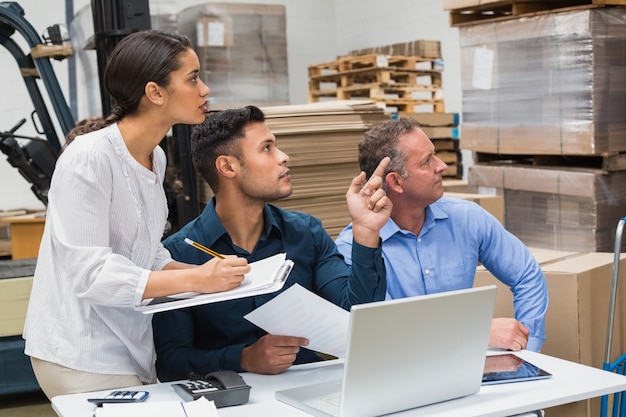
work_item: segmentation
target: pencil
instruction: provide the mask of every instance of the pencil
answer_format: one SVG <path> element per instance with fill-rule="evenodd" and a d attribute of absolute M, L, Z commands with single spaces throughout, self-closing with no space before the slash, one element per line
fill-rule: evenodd
<path fill-rule="evenodd" d="M 185 238 L 184 241 L 191 246 L 192 246 L 214 257 L 224 259 L 223 255 L 192 240 L 188 238 Z"/>

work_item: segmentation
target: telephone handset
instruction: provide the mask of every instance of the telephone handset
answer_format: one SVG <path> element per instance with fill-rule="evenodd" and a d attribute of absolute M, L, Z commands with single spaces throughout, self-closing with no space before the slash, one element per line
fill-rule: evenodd
<path fill-rule="evenodd" d="M 186 401 L 190 401 L 195 400 L 203 396 L 210 400 L 214 401 L 216 408 L 243 404 L 248 401 L 251 387 L 247 385 L 241 376 L 236 372 L 229 370 L 221 370 L 202 375 L 195 373 L 191 373 L 186 381 L 172 385 L 177 394 Z"/>

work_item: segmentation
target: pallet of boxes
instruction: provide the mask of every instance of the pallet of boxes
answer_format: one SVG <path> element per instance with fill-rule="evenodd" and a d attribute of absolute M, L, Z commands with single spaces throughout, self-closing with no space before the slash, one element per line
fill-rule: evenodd
<path fill-rule="evenodd" d="M 309 95 L 308 99 L 310 103 L 338 100 L 372 100 L 391 117 L 403 116 L 415 118 L 424 128 L 435 144 L 438 155 L 450 166 L 443 175 L 447 178 L 462 178 L 463 172 L 461 155 L 458 145 L 458 114 L 445 112 L 442 78 L 443 62 L 439 41 L 425 40 L 417 40 L 410 42 L 394 44 L 352 51 L 332 61 L 309 66 Z"/>
<path fill-rule="evenodd" d="M 547 338 L 543 353 L 601 368 L 607 322 L 615 227 L 619 218 L 626 214 L 626 24 L 626 2 L 619 0 L 560 2 L 444 0 L 444 8 L 450 12 L 450 23 L 459 28 L 461 51 L 463 110 L 461 148 L 472 151 L 475 163 L 470 167 L 468 181 L 471 186 L 503 195 L 505 207 L 505 227 L 535 251 L 552 252 L 540 263 L 548 280 L 550 305 L 547 316 Z M 599 398 L 547 409 L 547 416 L 599 416 Z M 613 352 L 623 352 L 626 345 L 626 320 L 616 324 Z M 507 289 L 499 292 L 497 315 L 513 314 Z M 488 273 L 479 267 L 476 280 L 478 285 L 494 282 Z M 617 310 L 625 309 L 625 294 L 619 294 Z"/>

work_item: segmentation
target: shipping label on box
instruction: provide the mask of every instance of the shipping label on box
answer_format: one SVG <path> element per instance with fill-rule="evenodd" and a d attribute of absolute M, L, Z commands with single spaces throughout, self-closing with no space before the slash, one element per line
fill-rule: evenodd
<path fill-rule="evenodd" d="M 233 33 L 233 22 L 230 16 L 204 16 L 199 18 L 196 26 L 197 34 L 197 47 L 228 47 L 233 46 L 234 42 Z"/>

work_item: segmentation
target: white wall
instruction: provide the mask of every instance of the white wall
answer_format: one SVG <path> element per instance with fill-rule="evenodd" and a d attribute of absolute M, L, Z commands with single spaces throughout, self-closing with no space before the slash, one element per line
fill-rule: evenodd
<path fill-rule="evenodd" d="M 442 45 L 442 53 L 445 63 L 443 85 L 447 112 L 461 112 L 461 100 L 459 44 L 457 30 L 448 26 L 448 14 L 443 10 L 441 1 L 427 0 L 391 0 L 384 2 L 377 0 L 258 0 L 234 1 L 222 0 L 228 2 L 284 5 L 286 13 L 290 100 L 292 104 L 306 103 L 308 90 L 308 66 L 333 60 L 338 56 L 355 49 L 423 39 L 440 40 Z M 0 131 L 7 131 L 24 116 L 29 120 L 33 107 L 16 65 L 11 56 L 4 48 L 0 48 L 0 89 L 3 93 L 0 103 Z M 44 208 L 30 190 L 30 186 L 6 160 L 4 154 L 0 154 L 0 210 L 23 208 Z M 39 34 L 54 23 L 65 23 L 65 0 L 22 0 L 18 2 L 25 11 L 25 16 Z M 204 3 L 198 0 L 151 0 L 151 8 L 153 12 L 161 7 L 182 9 Z M 68 80 L 67 63 L 52 60 L 52 64 L 60 84 L 68 97 Z M 16 132 L 26 136 L 37 135 L 30 121 Z M 90 0 L 74 0 L 75 12 L 90 4 Z M 21 42 L 20 35 L 15 35 L 14 39 Z"/>

